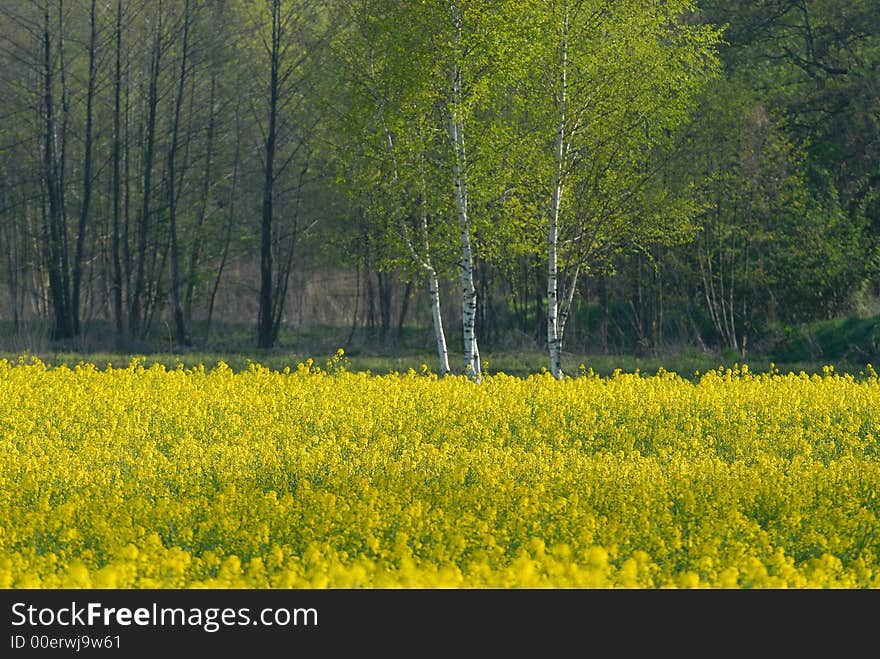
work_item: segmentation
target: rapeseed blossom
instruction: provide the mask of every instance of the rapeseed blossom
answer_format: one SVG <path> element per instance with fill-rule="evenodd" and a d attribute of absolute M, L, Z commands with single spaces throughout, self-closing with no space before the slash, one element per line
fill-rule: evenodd
<path fill-rule="evenodd" d="M 0 588 L 569 588 L 880 588 L 880 381 L 876 374 L 751 373 L 746 367 L 709 371 L 693 382 L 672 373 L 596 375 L 588 372 L 560 382 L 543 373 L 520 379 L 499 372 L 476 385 L 463 377 L 440 378 L 426 370 L 380 375 L 347 372 L 339 358 L 322 370 L 311 361 L 277 372 L 255 364 L 237 374 L 222 362 L 211 368 L 173 369 L 132 361 L 127 367 L 59 366 L 25 360 L 0 362 Z"/>

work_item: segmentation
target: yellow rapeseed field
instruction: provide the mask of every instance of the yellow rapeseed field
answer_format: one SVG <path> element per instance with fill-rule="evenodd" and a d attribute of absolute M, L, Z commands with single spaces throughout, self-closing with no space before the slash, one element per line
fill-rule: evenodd
<path fill-rule="evenodd" d="M 134 361 L 126 367 L 49 366 L 35 359 L 0 360 L 0 588 L 325 588 L 573 587 L 584 588 L 880 588 L 880 379 L 870 366 L 864 374 L 749 373 L 747 367 L 719 368 L 691 381 L 672 373 L 595 375 L 588 371 L 558 382 L 545 373 L 521 378 L 496 373 L 477 385 L 460 376 L 439 379 L 428 371 L 378 375 L 348 372 L 335 361 L 320 369 L 310 361 L 280 373 L 255 364 L 238 374 L 226 366 L 169 369 Z"/>

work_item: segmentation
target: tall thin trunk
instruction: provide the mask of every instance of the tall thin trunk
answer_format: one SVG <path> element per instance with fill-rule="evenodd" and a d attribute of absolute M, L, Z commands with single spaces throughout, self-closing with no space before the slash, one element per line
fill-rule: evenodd
<path fill-rule="evenodd" d="M 280 334 L 280 328 L 285 306 L 296 251 L 297 241 L 299 237 L 299 220 L 300 206 L 302 199 L 302 192 L 310 165 L 308 156 L 300 172 L 296 194 L 296 201 L 291 212 L 292 218 L 292 225 L 290 229 L 290 236 L 285 260 L 280 264 L 277 280 L 274 285 L 275 289 L 274 300 L 274 309 L 272 331 L 273 336 L 277 340 Z"/>
<path fill-rule="evenodd" d="M 561 362 L 562 348 L 562 329 L 559 317 L 559 292 L 560 287 L 558 262 L 559 222 L 564 186 L 564 177 L 566 168 L 567 77 L 568 55 L 568 15 L 566 6 L 563 20 L 560 50 L 559 85 L 557 100 L 559 113 L 554 154 L 554 177 L 548 231 L 547 325 L 547 340 L 548 344 L 550 372 L 554 378 L 561 379 L 563 375 Z"/>
<path fill-rule="evenodd" d="M 380 343 L 384 345 L 387 340 L 391 319 L 392 283 L 390 274 L 381 269 L 377 269 L 377 281 L 379 308 L 380 332 L 379 330 Z"/>
<path fill-rule="evenodd" d="M 111 256 L 113 272 L 112 296 L 113 302 L 113 312 L 117 339 L 121 339 L 124 333 L 124 326 L 122 294 L 122 268 L 120 252 L 121 196 L 121 182 L 120 178 L 121 162 L 121 133 L 120 129 L 121 101 L 121 79 L 122 13 L 123 0 L 117 0 L 115 54 L 114 99 L 113 134 L 113 152 L 112 159 L 113 167 L 112 198 L 113 210 L 112 227 Z"/>
<path fill-rule="evenodd" d="M 96 72 L 96 39 L 97 35 L 96 14 L 96 0 L 92 0 L 90 6 L 89 69 L 88 76 L 86 106 L 86 124 L 84 141 L 83 174 L 83 196 L 78 225 L 73 267 L 72 310 L 72 320 L 74 332 L 79 335 L 80 329 L 80 304 L 84 250 L 92 187 L 93 110 Z"/>
<path fill-rule="evenodd" d="M 65 322 L 70 329 L 70 336 L 75 336 L 76 330 L 73 319 L 69 258 L 70 252 L 68 241 L 69 237 L 67 194 L 67 148 L 71 113 L 70 108 L 70 90 L 67 79 L 66 38 L 63 0 L 58 0 L 58 52 L 61 111 L 60 122 L 60 134 L 56 135 L 56 162 L 57 172 L 56 176 L 59 206 L 60 264 L 61 280 L 67 318 Z"/>
<path fill-rule="evenodd" d="M 428 234 L 427 214 L 423 203 L 421 215 L 421 224 L 424 252 L 425 256 L 423 266 L 428 276 L 433 325 L 438 356 L 439 373 L 441 377 L 451 373 L 447 343 L 443 327 L 441 309 L 440 288 L 438 276 L 431 262 L 429 249 Z"/>
<path fill-rule="evenodd" d="M 451 373 L 451 368 L 449 362 L 449 354 L 442 321 L 439 280 L 435 270 L 430 265 L 427 269 L 432 313 L 432 319 L 434 330 L 436 347 L 438 355 L 439 375 L 443 376 Z"/>
<path fill-rule="evenodd" d="M 120 288 L 125 306 L 128 307 L 131 297 L 133 274 L 131 232 L 132 223 L 131 218 L 132 192 L 131 159 L 131 62 L 130 55 L 126 52 L 125 63 L 124 96 L 122 123 L 123 121 L 122 133 L 124 137 L 122 145 L 123 152 L 122 157 L 122 217 L 121 255 L 124 279 Z"/>
<path fill-rule="evenodd" d="M 55 154 L 55 122 L 53 98 L 53 64 L 51 42 L 49 7 L 48 2 L 44 5 L 43 44 L 43 76 L 44 150 L 43 157 L 44 177 L 48 207 L 44 213 L 44 224 L 46 235 L 46 257 L 52 310 L 54 317 L 54 325 L 53 334 L 55 338 L 69 338 L 73 336 L 73 328 L 71 323 L 64 284 L 62 252 L 64 248 L 62 232 L 61 205 L 57 165 Z"/>
<path fill-rule="evenodd" d="M 29 253 L 36 257 L 35 267 L 30 269 L 31 280 L 29 302 L 29 307 L 32 315 L 38 318 L 48 318 L 52 315 L 51 296 L 49 290 L 49 279 L 47 263 L 45 256 L 49 232 L 47 223 L 46 196 L 45 186 L 40 186 L 38 197 L 38 203 L 26 214 L 27 224 L 24 236 L 28 244 L 25 248 L 25 253 Z"/>
<path fill-rule="evenodd" d="M 420 211 L 420 227 L 422 242 L 421 247 L 422 255 L 419 254 L 410 238 L 405 220 L 402 216 L 399 218 L 406 245 L 416 265 L 425 271 L 428 281 L 434 333 L 438 354 L 439 376 L 444 376 L 451 373 L 449 362 L 447 343 L 442 322 L 440 287 L 437 273 L 431 261 L 431 251 L 428 233 L 427 196 L 425 174 L 420 160 L 420 176 L 419 181 L 421 186 Z M 377 85 L 372 57 L 370 57 L 369 66 L 371 84 L 379 122 L 382 127 L 386 146 L 393 166 L 392 180 L 396 181 L 398 177 L 398 169 L 394 140 L 385 118 L 385 106 Z M 402 325 L 404 312 L 402 310 L 400 326 Z M 353 324 L 351 336 L 355 332 Z"/>
<path fill-rule="evenodd" d="M 401 304 L 396 331 L 395 339 L 398 343 L 402 338 L 403 332 L 403 328 L 409 309 L 409 304 L 412 293 L 412 281 L 407 279 L 401 299 Z"/>
<path fill-rule="evenodd" d="M 18 226 L 13 222 L 5 219 L 0 222 L 0 245 L 5 245 L 5 253 L 7 269 L 7 284 L 10 295 L 13 320 L 13 332 L 17 337 L 20 327 L 19 304 L 19 291 L 18 274 L 20 266 L 17 245 Z"/>
<path fill-rule="evenodd" d="M 453 149 L 453 169 L 452 173 L 453 193 L 460 233 L 461 260 L 460 267 L 461 298 L 464 356 L 464 372 L 467 377 L 476 382 L 481 382 L 481 364 L 475 329 L 476 321 L 477 293 L 474 283 L 474 261 L 470 233 L 468 211 L 467 166 L 464 135 L 464 125 L 461 108 L 462 76 L 460 58 L 461 10 L 456 3 L 454 7 L 453 44 L 454 60 L 450 78 L 450 88 L 448 130 Z"/>
<path fill-rule="evenodd" d="M 237 191 L 242 132 L 240 112 L 240 98 L 235 110 L 236 126 L 236 133 L 230 187 L 228 212 L 224 236 L 224 240 L 221 258 L 209 297 L 205 331 L 205 342 L 209 338 L 216 298 L 223 272 L 227 262 L 230 250 L 232 231 L 235 221 L 235 203 Z"/>
<path fill-rule="evenodd" d="M 425 198 L 426 194 L 425 187 L 424 173 L 422 172 L 421 182 L 422 186 L 422 196 L 420 204 L 420 226 L 422 243 L 421 247 L 422 255 L 418 253 L 410 239 L 408 230 L 405 222 L 401 223 L 405 242 L 415 263 L 425 271 L 428 281 L 434 333 L 438 355 L 439 373 L 441 377 L 451 373 L 449 362 L 448 349 L 442 321 L 440 288 L 438 275 L 431 261 L 431 253 L 428 232 L 428 221 Z"/>
<path fill-rule="evenodd" d="M 184 7 L 184 20 L 181 51 L 181 61 L 177 93 L 175 101 L 171 143 L 167 159 L 168 174 L 167 181 L 172 281 L 171 286 L 175 338 L 178 344 L 187 346 L 190 342 L 185 324 L 180 295 L 180 255 L 177 219 L 177 202 L 175 158 L 178 147 L 180 117 L 183 100 L 188 60 L 189 34 L 191 17 L 190 12 L 190 0 L 186 0 Z"/>
<path fill-rule="evenodd" d="M 361 264 L 359 260 L 356 264 L 355 283 L 355 296 L 352 314 L 352 322 L 350 330 L 346 340 L 346 344 L 350 344 L 352 341 L 356 331 L 359 311 L 360 295 L 360 280 Z"/>
<path fill-rule="evenodd" d="M 194 231 L 193 241 L 189 257 L 189 262 L 186 280 L 186 289 L 184 301 L 185 324 L 191 328 L 193 300 L 202 245 L 204 227 L 206 219 L 211 187 L 211 182 L 213 151 L 213 142 L 216 114 L 214 109 L 216 80 L 216 67 L 212 66 L 209 96 L 209 116 L 206 139 L 206 146 L 205 165 L 199 213 Z"/>
<path fill-rule="evenodd" d="M 279 71 L 281 28 L 281 0 L 272 0 L 272 32 L 269 56 L 270 60 L 269 113 L 266 138 L 261 231 L 260 285 L 258 319 L 258 347 L 263 349 L 272 348 L 276 338 L 273 334 L 273 277 L 272 248 L 274 173 L 277 132 L 277 110 L 279 91 Z"/>
<path fill-rule="evenodd" d="M 144 302 L 146 266 L 149 230 L 151 189 L 155 143 L 156 119 L 158 100 L 158 81 L 161 58 L 162 5 L 160 0 L 158 9 L 159 15 L 152 50 L 148 96 L 148 114 L 145 153 L 143 167 L 143 184 L 140 214 L 138 218 L 137 247 L 135 273 L 129 316 L 130 333 L 132 337 L 139 338 L 146 332 L 147 328 L 144 323 L 142 306 Z"/>

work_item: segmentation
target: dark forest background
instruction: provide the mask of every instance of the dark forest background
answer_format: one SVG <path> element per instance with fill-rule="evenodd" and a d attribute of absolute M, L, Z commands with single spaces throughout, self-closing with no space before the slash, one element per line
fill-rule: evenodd
<path fill-rule="evenodd" d="M 345 1 L 104 0 L 0 2 L 0 351 L 293 350 L 434 350 L 426 280 L 401 246 L 403 225 L 394 225 L 381 162 L 371 169 L 370 153 L 384 138 L 369 109 L 387 98 L 407 103 L 406 91 L 433 60 L 406 53 L 429 47 L 408 33 L 405 3 Z M 677 355 L 689 351 L 795 359 L 873 361 L 880 352 L 880 12 L 877 0 L 699 0 L 682 17 L 689 24 L 721 27 L 717 73 L 701 82 L 686 119 L 677 122 L 651 175 L 652 185 L 688 197 L 693 211 L 661 231 L 632 229 L 583 266 L 571 304 L 564 350 L 579 354 Z M 489 195 L 479 196 L 476 184 L 472 203 L 477 334 L 484 356 L 496 351 L 543 351 L 547 340 L 547 265 L 540 238 L 528 238 L 528 217 L 542 213 L 521 200 L 498 211 Z M 436 268 L 450 348 L 461 350 L 461 313 L 457 250 L 442 247 L 456 232 L 451 205 L 433 205 Z M 481 180 L 479 150 L 492 151 L 507 107 L 485 85 L 470 130 L 475 180 Z M 357 91 L 376 58 L 387 75 L 374 99 Z M 439 154 L 422 182 L 443 189 Z M 509 77 L 532 65 L 512 55 Z"/>

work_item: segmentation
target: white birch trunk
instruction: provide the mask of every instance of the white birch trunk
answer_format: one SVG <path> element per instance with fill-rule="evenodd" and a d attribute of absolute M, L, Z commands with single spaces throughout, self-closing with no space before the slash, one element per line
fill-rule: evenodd
<path fill-rule="evenodd" d="M 405 222 L 401 222 L 401 226 L 405 243 L 415 263 L 425 271 L 428 279 L 434 331 L 435 339 L 438 353 L 439 373 L 441 377 L 451 373 L 446 339 L 442 321 L 439 279 L 430 257 L 430 248 L 428 238 L 427 215 L 423 206 L 421 210 L 421 219 L 422 245 L 423 255 L 419 255 L 410 239 Z"/>
<path fill-rule="evenodd" d="M 444 376 L 451 372 L 449 361 L 447 345 L 442 322 L 439 286 L 439 282 L 435 269 L 426 263 L 426 268 L 428 273 L 433 322 L 434 331 L 438 354 L 439 368 L 439 375 Z"/>
<path fill-rule="evenodd" d="M 421 210 L 421 224 L 423 251 L 424 257 L 422 261 L 422 267 L 426 270 L 428 277 L 434 331 L 438 354 L 439 368 L 439 373 L 441 377 L 451 373 L 447 344 L 442 322 L 439 281 L 436 271 L 431 263 L 429 246 L 427 214 L 424 205 L 424 189 L 423 192 L 423 204 Z"/>
<path fill-rule="evenodd" d="M 460 276 L 462 296 L 461 302 L 464 351 L 464 372 L 471 379 L 478 382 L 481 380 L 481 365 L 475 330 L 476 316 L 477 293 L 475 288 L 473 274 L 473 261 L 467 216 L 466 197 L 463 192 L 458 194 L 456 201 L 461 233 L 462 262 L 460 266 Z M 456 176 L 455 185 L 457 192 L 461 191 L 462 180 Z"/>
<path fill-rule="evenodd" d="M 561 362 L 562 356 L 562 340 L 566 313 L 560 317 L 559 293 L 560 289 L 558 261 L 559 221 L 564 185 L 566 149 L 567 93 L 567 53 L 568 15 L 566 10 L 563 25 L 560 70 L 560 86 L 558 98 L 559 115 L 554 154 L 554 178 L 548 226 L 548 270 L 547 293 L 548 302 L 547 333 L 550 372 L 554 378 L 561 379 L 563 375 Z M 568 299 L 569 305 L 574 289 L 573 281 Z"/>
<path fill-rule="evenodd" d="M 434 332 L 438 355 L 439 375 L 442 377 L 452 372 L 449 363 L 448 348 L 442 321 L 439 279 L 431 262 L 427 223 L 427 215 L 423 205 L 420 218 L 422 237 L 422 246 L 423 252 L 421 257 L 417 252 L 408 234 L 405 221 L 401 218 L 401 224 L 404 240 L 417 266 L 425 270 L 428 280 Z M 374 99 L 376 104 L 378 118 L 382 128 L 387 148 L 392 162 L 393 170 L 392 176 L 395 182 L 398 177 L 398 171 L 394 140 L 385 120 L 384 104 L 378 90 L 375 78 L 375 69 L 371 55 L 370 57 L 370 77 Z"/>
<path fill-rule="evenodd" d="M 469 230 L 467 189 L 466 182 L 466 164 L 463 121 L 461 115 L 461 71 L 458 59 L 459 55 L 458 50 L 461 27 L 461 9 L 456 5 L 454 18 L 453 46 L 455 59 L 451 76 L 450 102 L 448 128 L 453 148 L 453 188 L 455 205 L 459 223 L 462 258 L 460 268 L 462 318 L 464 351 L 464 373 L 475 382 L 481 382 L 481 365 L 475 330 L 477 297 L 473 274 L 473 256 Z"/>

